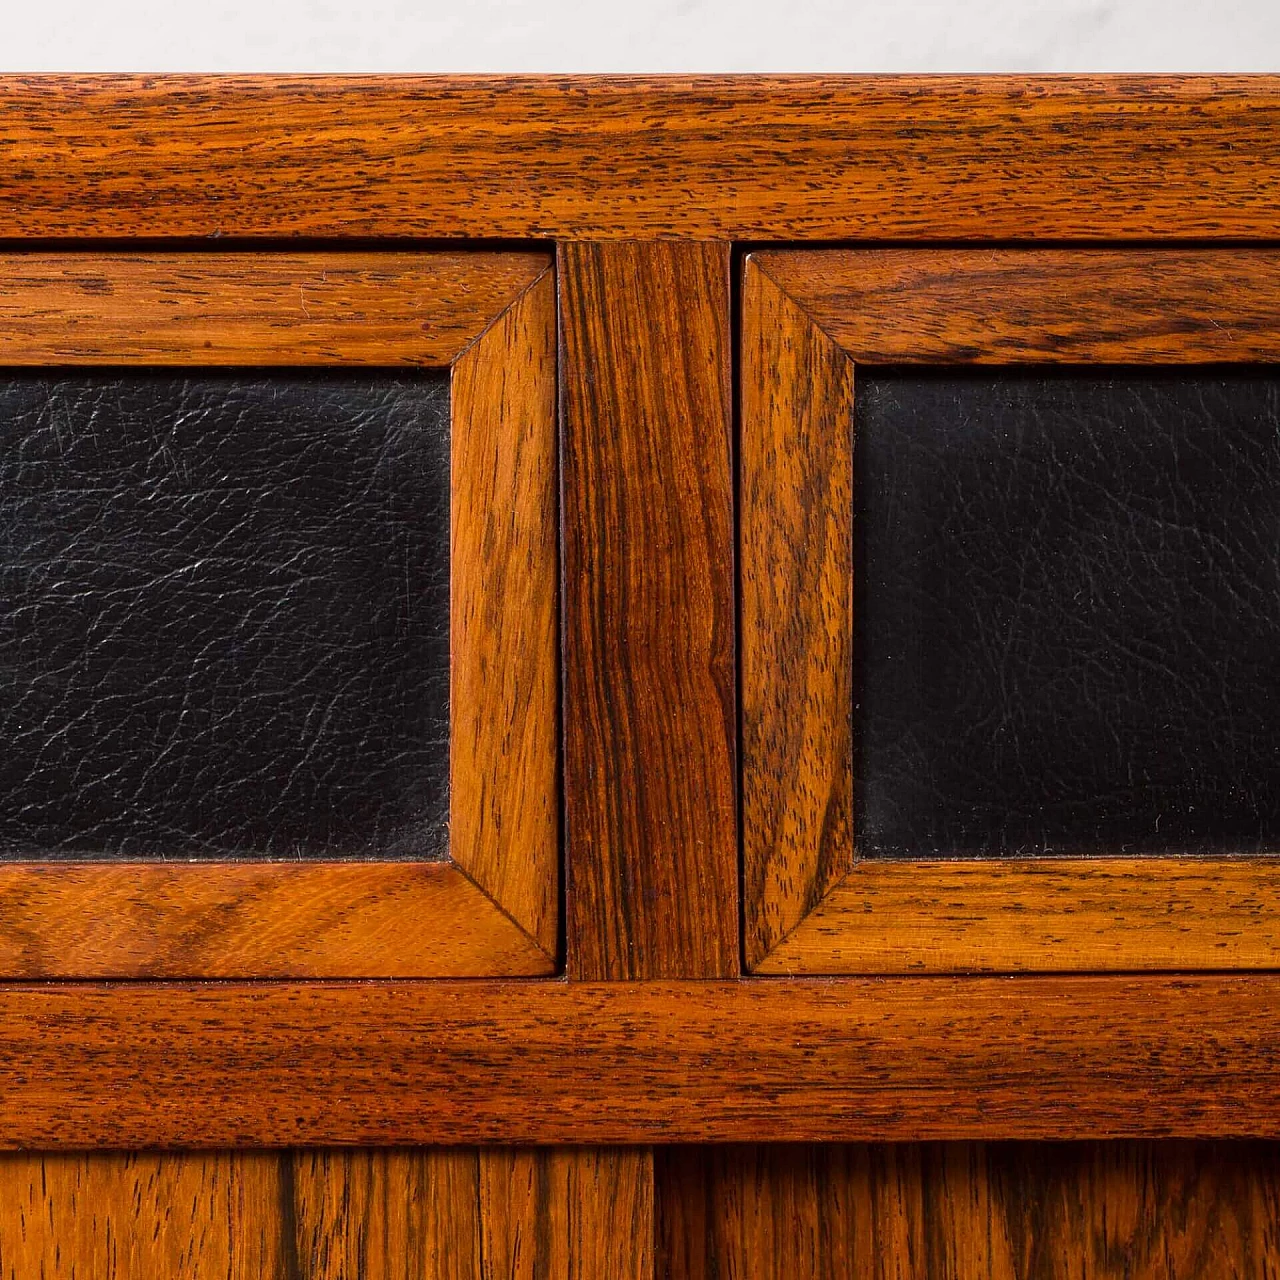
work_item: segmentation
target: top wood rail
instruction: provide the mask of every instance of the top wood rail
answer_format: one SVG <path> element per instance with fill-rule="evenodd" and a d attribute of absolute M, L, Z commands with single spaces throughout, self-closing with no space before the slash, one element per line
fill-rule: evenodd
<path fill-rule="evenodd" d="M 391 77 L 37 76 L 0 79 L 0 238 L 141 237 L 690 238 L 756 240 L 997 240 L 1236 239 L 1280 237 L 1280 76 L 864 77 Z"/>

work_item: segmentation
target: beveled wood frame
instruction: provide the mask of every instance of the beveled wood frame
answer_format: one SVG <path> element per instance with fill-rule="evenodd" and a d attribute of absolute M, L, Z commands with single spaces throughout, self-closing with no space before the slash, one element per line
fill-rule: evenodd
<path fill-rule="evenodd" d="M 554 972 L 557 943 L 558 858 L 557 567 L 554 285 L 551 258 L 544 253 L 262 252 L 9 253 L 0 256 L 0 366 L 411 366 L 449 369 L 451 430 L 450 599 L 450 850 L 444 862 L 36 861 L 0 864 L 0 978 L 282 978 L 536 976 Z"/>
<path fill-rule="evenodd" d="M 1259 969 L 1280 967 L 1280 857 L 1114 857 L 896 861 L 859 859 L 853 837 L 852 695 L 854 378 L 859 365 L 1140 364 L 1280 361 L 1280 249 L 1155 249 L 767 251 L 746 258 L 743 285 L 741 580 L 745 944 L 748 969 L 763 974 Z"/>

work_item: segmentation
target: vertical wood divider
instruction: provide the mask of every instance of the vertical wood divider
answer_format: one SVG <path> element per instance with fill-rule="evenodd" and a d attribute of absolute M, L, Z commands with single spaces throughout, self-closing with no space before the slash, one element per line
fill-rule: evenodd
<path fill-rule="evenodd" d="M 564 565 L 564 703 L 568 976 L 583 981 L 721 978 L 740 972 L 735 774 L 736 742 L 730 302 L 730 256 L 728 244 L 659 242 L 571 243 L 558 246 Z"/>
<path fill-rule="evenodd" d="M 566 951 L 569 980 L 595 981 L 730 977 L 740 972 L 736 806 L 736 707 L 730 254 L 727 243 L 563 243 L 558 249 L 563 519 Z M 654 1266 L 654 1152 L 617 1149 L 510 1157 L 485 1154 L 483 1167 L 536 1187 L 547 1181 L 568 1203 L 568 1274 L 651 1278 Z M 510 1275 L 535 1274 L 512 1265 Z"/>

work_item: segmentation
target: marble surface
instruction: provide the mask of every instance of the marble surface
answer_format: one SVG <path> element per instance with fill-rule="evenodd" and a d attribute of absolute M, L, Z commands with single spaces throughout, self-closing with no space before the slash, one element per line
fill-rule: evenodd
<path fill-rule="evenodd" d="M 304 0 L 210 0 L 197 6 L 142 0 L 48 0 L 40 5 L 9 5 L 0 52 L 0 71 L 595 72 L 941 72 L 1280 71 L 1280 5 L 1274 0 L 898 0 L 770 0 L 647 0 L 622 6 L 591 0 Z"/>

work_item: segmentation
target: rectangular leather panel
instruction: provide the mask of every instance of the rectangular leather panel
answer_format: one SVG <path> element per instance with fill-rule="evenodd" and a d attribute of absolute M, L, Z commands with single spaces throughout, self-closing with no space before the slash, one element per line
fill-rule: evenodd
<path fill-rule="evenodd" d="M 1164 372 L 1127 370 L 858 371 L 854 457 L 856 838 L 861 855 L 903 857 L 1118 853 L 1246 853 L 1280 848 L 1280 375 L 1265 368 L 1205 368 Z"/>
<path fill-rule="evenodd" d="M 2 857 L 440 857 L 446 852 L 448 807 L 449 401 L 447 373 L 137 371 L 3 373 L 0 380 L 0 849 Z"/>

